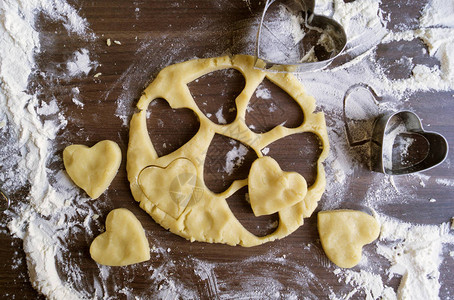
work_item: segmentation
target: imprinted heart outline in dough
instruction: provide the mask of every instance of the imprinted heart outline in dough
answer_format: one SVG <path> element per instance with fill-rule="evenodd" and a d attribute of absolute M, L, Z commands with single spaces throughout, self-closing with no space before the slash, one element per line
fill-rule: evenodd
<path fill-rule="evenodd" d="M 197 171 L 193 163 L 189 160 L 185 158 L 178 158 L 165 167 L 152 165 L 145 168 L 141 171 L 138 177 L 138 184 L 145 196 L 158 208 L 176 219 L 183 213 L 191 200 L 196 201 L 201 197 L 200 192 L 204 192 L 196 186 L 197 180 Z M 143 182 L 141 179 L 148 175 L 157 180 Z M 176 169 L 175 173 L 170 179 L 165 173 L 171 173 Z"/>

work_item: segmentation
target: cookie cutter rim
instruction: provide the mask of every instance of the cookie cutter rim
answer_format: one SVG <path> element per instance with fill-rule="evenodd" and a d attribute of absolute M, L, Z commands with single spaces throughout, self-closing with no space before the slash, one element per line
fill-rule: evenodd
<path fill-rule="evenodd" d="M 416 113 L 406 110 L 386 113 L 385 114 L 376 118 L 375 121 L 370 141 L 371 141 L 371 169 L 374 171 L 383 173 L 389 175 L 404 175 L 429 170 L 441 164 L 447 157 L 449 150 L 449 146 L 445 137 L 440 133 L 429 131 L 425 131 L 420 118 Z M 385 158 L 383 146 L 387 135 L 386 131 L 391 119 L 395 116 L 399 116 L 406 127 L 406 132 L 419 134 L 427 140 L 429 147 L 427 155 L 424 159 L 414 165 L 405 168 L 393 169 L 394 168 L 388 169 L 384 164 Z M 429 140 L 428 137 L 437 137 L 434 139 Z"/>
<path fill-rule="evenodd" d="M 11 202 L 11 201 L 7 194 L 1 189 L 0 190 L 0 196 L 4 199 L 0 200 L 0 201 L 4 201 L 6 202 L 6 206 L 0 205 L 0 211 L 5 211 L 9 209 Z"/>
<path fill-rule="evenodd" d="M 351 93 L 358 88 L 362 88 L 368 91 L 371 95 L 374 102 L 378 107 L 380 98 L 372 87 L 365 83 L 358 83 L 349 87 L 346 92 L 343 99 L 343 118 L 347 139 L 349 146 L 353 148 L 359 146 L 369 143 L 370 149 L 370 156 L 369 158 L 371 170 L 389 175 L 404 175 L 429 170 L 441 164 L 447 157 L 449 150 L 449 146 L 445 137 L 440 133 L 429 131 L 425 131 L 420 118 L 416 113 L 406 110 L 394 112 L 389 112 L 379 115 L 374 118 L 374 123 L 371 135 L 366 139 L 358 141 L 353 141 L 346 112 L 347 101 Z M 411 121 L 410 126 L 406 125 L 407 132 L 419 133 L 427 141 L 429 145 L 442 145 L 442 148 L 434 146 L 439 152 L 437 157 L 431 163 L 427 164 L 426 157 L 419 162 L 406 168 L 394 169 L 388 170 L 384 165 L 383 143 L 385 136 L 385 131 L 390 120 L 394 116 L 400 114 L 410 117 Z M 428 141 L 426 136 L 434 136 L 439 139 L 436 141 Z M 427 165 L 421 168 L 420 164 L 425 162 Z"/>
<path fill-rule="evenodd" d="M 347 44 L 347 36 L 345 30 L 342 25 L 337 22 L 333 19 L 322 15 L 318 15 L 314 14 L 315 1 L 294 0 L 294 3 L 301 7 L 300 12 L 305 12 L 305 23 L 307 24 L 312 22 L 315 17 L 321 20 L 321 24 L 327 25 L 331 25 L 339 31 L 340 35 L 341 47 L 332 52 L 331 57 L 324 60 L 313 62 L 304 62 L 282 63 L 274 62 L 260 57 L 260 41 L 262 29 L 264 26 L 264 22 L 265 16 L 269 8 L 276 0 L 267 0 L 264 7 L 261 17 L 256 37 L 255 46 L 255 61 L 254 66 L 256 68 L 270 72 L 274 72 L 293 73 L 314 71 L 323 69 L 329 65 L 336 58 L 343 52 Z M 322 27 L 326 28 L 327 26 Z"/>

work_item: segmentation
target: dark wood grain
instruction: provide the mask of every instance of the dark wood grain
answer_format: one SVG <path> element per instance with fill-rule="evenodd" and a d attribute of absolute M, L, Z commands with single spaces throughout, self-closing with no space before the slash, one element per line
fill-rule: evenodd
<path fill-rule="evenodd" d="M 49 21 L 44 15 L 39 18 L 36 26 L 41 30 L 42 52 L 36 54 L 37 65 L 45 74 L 34 74 L 29 88 L 31 92 L 38 92 L 44 102 L 56 98 L 68 118 L 68 125 L 57 138 L 57 157 L 70 144 L 92 145 L 101 140 L 110 139 L 119 143 L 125 158 L 128 141 L 128 129 L 120 118 L 116 117 L 117 101 L 122 100 L 129 105 L 122 109 L 128 121 L 142 91 L 164 66 L 196 57 L 210 57 L 230 53 L 243 53 L 249 51 L 239 38 L 260 11 L 261 5 L 255 2 L 249 8 L 246 1 L 237 0 L 227 1 L 140 1 L 140 13 L 136 14 L 134 1 L 114 0 L 81 1 L 71 2 L 87 20 L 92 31 L 99 38 L 95 40 L 84 39 L 67 33 L 61 24 Z M 99 224 L 103 224 L 108 212 L 114 208 L 125 207 L 131 210 L 143 224 L 151 244 L 171 249 L 170 254 L 154 254 L 150 261 L 133 268 L 119 268 L 110 274 L 105 293 L 116 294 L 115 287 L 129 286 L 139 295 L 153 297 L 163 280 L 149 278 L 150 270 L 160 266 L 168 259 L 174 266 L 168 268 L 174 279 L 191 284 L 199 298 L 217 298 L 210 291 L 208 282 L 195 275 L 188 257 L 216 264 L 216 274 L 220 281 L 229 279 L 232 284 L 251 280 L 256 276 L 266 276 L 268 269 L 285 286 L 296 288 L 295 279 L 301 271 L 290 266 L 286 268 L 271 263 L 266 265 L 248 265 L 242 276 L 237 276 L 232 265 L 243 264 L 245 260 L 275 251 L 276 255 L 284 254 L 297 264 L 310 267 L 314 275 L 322 279 L 338 291 L 346 290 L 343 284 L 324 267 L 323 255 L 318 239 L 315 215 L 305 220 L 305 224 L 293 234 L 282 240 L 251 248 L 233 247 L 215 244 L 191 243 L 167 231 L 154 222 L 135 202 L 130 192 L 123 160 L 120 170 L 108 191 L 93 204 L 100 216 Z M 5 225 L 8 219 L 7 215 L 0 215 L 1 226 L 0 239 L 0 299 L 41 299 L 28 280 L 25 257 L 20 240 L 10 236 Z M 453 188 L 438 185 L 430 180 L 424 189 L 418 190 L 417 198 L 437 199 L 436 203 L 415 203 L 410 206 L 392 202 L 382 207 L 383 212 L 406 221 L 428 224 L 438 224 L 449 221 L 454 211 Z M 454 103 L 451 92 L 420 92 L 409 96 L 408 101 L 401 104 L 403 109 L 410 105 L 433 130 L 445 135 L 448 141 L 454 141 Z M 317 137 L 297 136 L 270 146 L 270 155 L 276 158 L 284 170 L 301 172 L 313 183 L 315 173 L 314 162 L 319 153 Z M 98 267 L 91 259 L 88 251 L 92 236 L 86 236 L 82 229 L 73 228 L 68 235 L 68 249 L 64 250 L 65 263 L 79 266 L 85 276 L 77 279 L 61 270 L 61 277 L 76 288 L 94 293 L 93 279 L 100 274 Z M 225 89 L 225 110 L 229 111 L 229 102 L 244 83 L 241 77 L 233 77 L 227 84 L 215 76 L 209 91 L 205 80 L 190 84 L 191 92 L 199 103 L 207 101 L 205 113 L 215 113 L 219 104 L 215 94 L 217 89 Z M 245 226 L 259 235 L 265 234 L 277 217 L 255 218 L 243 200 L 245 191 L 240 191 L 228 202 L 235 214 Z M 93 73 L 77 78 L 68 78 L 62 66 L 73 53 L 80 48 L 87 48 L 100 65 Z M 394 79 L 408 76 L 409 71 L 393 63 L 398 56 L 395 49 L 399 45 L 392 43 L 378 46 L 377 55 Z M 355 173 L 356 177 L 345 197 L 359 199 L 364 197 L 373 179 L 365 166 Z M 292 102 L 281 101 L 282 118 L 256 125 L 259 131 L 267 130 L 276 122 L 281 123 L 289 110 L 289 127 L 298 126 L 303 120 L 299 119 Z M 452 295 L 454 283 L 454 261 L 448 259 L 442 264 L 443 282 L 440 297 Z M 398 26 L 400 18 L 418 18 L 413 6 L 399 6 L 393 1 L 382 1 L 389 7 L 399 11 L 390 26 Z M 445 164 L 425 174 L 453 180 L 452 163 L 454 157 L 453 150 Z M 310 298 L 327 298 L 326 289 L 316 282 L 306 289 Z M 184 127 L 184 133 L 175 139 L 174 145 L 182 144 L 196 131 L 197 127 Z M 85 105 L 83 109 L 73 103 L 70 90 L 74 87 L 80 88 L 80 96 Z M 320 252 L 316 259 L 305 256 L 303 245 L 309 244 Z M 434 64 L 438 62 L 414 52 L 415 62 Z M 26 193 L 26 189 L 12 196 L 13 202 L 22 201 Z M 152 131 L 160 133 L 161 128 L 150 119 L 148 125 Z M 121 45 L 106 46 L 106 38 L 121 41 Z M 406 185 L 408 180 L 404 177 L 396 178 L 397 184 Z M 103 231 L 100 225 L 93 228 L 93 237 Z M 63 169 L 61 161 L 53 162 L 52 168 Z M 244 170 L 233 175 L 243 179 L 248 172 Z M 247 123 L 254 125 L 253 116 L 248 116 Z M 298 157 L 296 164 L 290 161 L 289 157 Z M 97 71 L 103 74 L 98 78 L 92 78 Z M 298 158 L 301 148 L 307 155 Z M 170 127 L 179 127 L 178 122 L 171 122 Z M 208 177 L 217 175 L 214 168 Z M 225 145 L 214 157 L 226 150 Z M 255 158 L 251 154 L 246 165 Z M 193 119 L 190 113 L 182 118 Z M 228 292 L 220 285 L 219 292 Z M 226 187 L 225 183 L 220 183 L 219 188 Z M 324 196 L 322 202 L 331 201 Z M 407 43 L 408 51 L 414 49 Z"/>

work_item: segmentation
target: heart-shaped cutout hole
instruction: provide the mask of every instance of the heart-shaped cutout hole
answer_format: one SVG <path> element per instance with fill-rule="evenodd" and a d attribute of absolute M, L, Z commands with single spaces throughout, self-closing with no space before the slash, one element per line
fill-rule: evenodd
<path fill-rule="evenodd" d="M 245 80 L 243 75 L 237 70 L 231 68 L 215 71 L 207 74 L 195 80 L 188 84 L 188 87 L 192 95 L 195 102 L 201 111 L 213 122 L 220 125 L 232 123 L 235 119 L 237 114 L 236 104 L 235 101 L 237 97 L 243 90 L 245 86 Z"/>
<path fill-rule="evenodd" d="M 246 179 L 248 176 L 251 165 L 257 156 L 254 150 L 239 141 L 217 133 L 213 138 L 208 149 L 204 165 L 204 179 L 206 187 L 215 193 L 220 193 L 226 190 L 235 180 Z"/>
<path fill-rule="evenodd" d="M 258 159 L 252 164 L 250 173 L 248 179 L 250 203 L 255 216 L 269 215 L 291 206 L 303 200 L 307 192 L 307 184 L 304 178 L 299 174 L 295 172 L 288 172 L 282 171 L 278 163 L 273 158 L 265 156 Z"/>
<path fill-rule="evenodd" d="M 106 231 L 95 238 L 90 247 L 90 254 L 93 260 L 102 265 L 115 266 L 125 266 L 146 261 L 150 259 L 150 251 L 149 244 L 142 226 L 140 222 L 133 213 L 126 209 L 120 208 L 111 211 L 108 215 L 106 221 Z"/>
<path fill-rule="evenodd" d="M 351 210 L 336 210 L 332 211 L 323 211 L 318 213 L 318 230 L 323 249 L 330 260 L 338 266 L 344 268 L 350 268 L 358 264 L 361 259 L 363 246 L 372 242 L 378 238 L 380 231 L 380 226 L 376 219 L 370 215 L 364 212 Z"/>
<path fill-rule="evenodd" d="M 150 201 L 163 211 L 177 220 L 184 211 L 192 198 L 195 200 L 200 199 L 200 195 L 201 189 L 196 187 L 197 181 L 197 170 L 194 164 L 189 159 L 179 158 L 170 163 L 167 167 L 163 168 L 158 166 L 151 166 L 147 167 L 141 171 L 138 177 L 138 183 L 142 191 Z"/>
<path fill-rule="evenodd" d="M 196 114 L 191 109 L 185 108 L 175 109 L 171 108 L 167 101 L 163 99 L 155 99 L 150 103 L 147 116 L 147 125 L 150 138 L 156 151 L 159 156 L 163 156 L 171 153 L 178 149 L 188 142 L 193 136 L 195 136 L 200 126 L 199 120 Z"/>
<path fill-rule="evenodd" d="M 278 226 L 279 222 L 279 216 L 277 213 L 258 217 L 255 216 L 251 208 L 249 196 L 248 191 L 248 186 L 245 186 L 226 199 L 230 209 L 236 218 L 248 231 L 257 236 L 265 236 L 270 234 L 274 232 Z"/>
<path fill-rule="evenodd" d="M 302 109 L 295 100 L 282 89 L 265 78 L 260 84 L 248 104 L 246 113 L 245 122 L 248 127 L 255 133 L 264 133 L 269 131 L 279 125 L 289 128 L 295 128 L 301 125 L 304 120 L 304 115 Z"/>
<path fill-rule="evenodd" d="M 121 151 L 118 145 L 114 141 L 105 140 L 99 142 L 90 148 L 84 145 L 72 145 L 65 148 L 63 152 L 63 160 L 66 171 L 75 184 L 84 189 L 89 196 L 94 199 L 98 198 L 108 187 L 114 178 L 121 164 Z"/>
<path fill-rule="evenodd" d="M 317 176 L 317 161 L 323 149 L 320 138 L 316 134 L 309 132 L 305 132 L 287 136 L 276 141 L 261 150 L 263 154 L 271 157 L 277 161 L 282 170 L 289 172 L 296 172 L 304 177 L 309 188 L 315 181 Z"/>

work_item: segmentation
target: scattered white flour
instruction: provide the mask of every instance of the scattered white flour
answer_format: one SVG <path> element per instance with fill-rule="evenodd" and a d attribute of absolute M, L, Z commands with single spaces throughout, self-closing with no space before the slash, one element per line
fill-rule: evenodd
<path fill-rule="evenodd" d="M 395 158 L 393 156 L 393 147 L 395 143 L 397 136 L 407 131 L 406 126 L 401 122 L 394 122 L 389 125 L 389 129 L 385 132 L 385 136 L 384 136 L 382 148 L 383 154 L 383 165 L 387 171 L 391 171 L 393 168 L 393 162 Z"/>
<path fill-rule="evenodd" d="M 223 109 L 221 106 L 216 113 L 215 115 L 217 118 L 219 124 L 227 124 L 227 122 L 225 118 L 224 117 L 223 113 Z"/>
<path fill-rule="evenodd" d="M 27 255 L 27 262 L 29 269 L 30 281 L 37 290 L 52 299 L 71 299 L 80 297 L 67 283 L 62 282 L 56 270 L 55 262 L 58 255 L 52 217 L 48 221 L 39 215 L 54 216 L 64 208 L 64 202 L 69 199 L 74 200 L 78 197 L 75 191 L 66 190 L 51 184 L 55 179 L 48 172 L 47 163 L 55 154 L 52 144 L 57 134 L 67 123 L 55 99 L 46 102 L 38 100 L 37 96 L 26 93 L 29 78 L 35 66 L 34 55 L 40 51 L 39 33 L 35 29 L 36 16 L 40 11 L 50 18 L 61 21 L 69 32 L 86 35 L 86 21 L 78 15 L 75 9 L 63 1 L 57 0 L 49 1 L 39 0 L 16 0 L 14 1 L 1 1 L 0 6 L 0 36 L 1 40 L 0 55 L 0 73 L 1 83 L 0 94 L 1 118 L 7 118 L 7 127 L 10 134 L 7 144 L 11 149 L 2 149 L 1 158 L 3 167 L 10 165 L 13 169 L 6 172 L 9 184 L 1 187 L 9 194 L 27 184 L 31 187 L 27 197 L 28 203 L 16 203 L 15 211 L 9 213 L 14 218 L 7 224 L 12 234 L 24 239 L 24 249 Z M 40 115 L 52 117 L 42 121 Z"/>
<path fill-rule="evenodd" d="M 72 102 L 78 106 L 82 108 L 84 107 L 84 103 L 79 100 L 76 98 L 72 98 Z"/>
<path fill-rule="evenodd" d="M 439 184 L 447 186 L 454 186 L 454 180 L 451 180 L 442 178 L 438 178 L 437 177 L 436 182 Z"/>
<path fill-rule="evenodd" d="M 43 13 L 53 20 L 61 22 L 69 32 L 91 40 L 86 20 L 77 15 L 77 10 L 62 0 L 8 0 L 0 2 L 0 105 L 3 109 L 0 113 L 0 132 L 9 133 L 8 142 L 0 151 L 0 180 L 3 189 L 12 194 L 24 186 L 31 186 L 25 203 L 17 203 L 8 214 L 11 219 L 8 227 L 12 233 L 23 239 L 30 279 L 34 288 L 51 299 L 106 298 L 110 296 L 108 284 L 119 283 L 108 267 L 99 266 L 99 272 L 87 286 L 83 284 L 84 273 L 74 264 L 66 265 L 65 249 L 60 240 L 65 240 L 71 230 L 84 230 L 86 239 L 92 237 L 90 225 L 102 226 L 102 214 L 92 208 L 87 200 L 82 197 L 63 171 L 57 173 L 48 171 L 49 162 L 55 162 L 54 139 L 67 123 L 57 99 L 38 100 L 37 95 L 25 93 L 35 66 L 34 55 L 40 52 L 39 34 L 36 30 L 37 13 Z M 348 188 L 353 186 L 364 189 L 364 199 L 351 199 L 357 202 L 376 209 L 409 201 L 427 203 L 428 196 L 415 198 L 415 186 L 420 188 L 430 181 L 449 187 L 454 186 L 454 180 L 421 175 L 395 178 L 373 173 L 370 183 L 356 184 L 355 179 L 365 162 L 361 160 L 368 152 L 362 148 L 350 149 L 346 142 L 342 112 L 342 97 L 349 87 L 359 82 L 367 83 L 383 95 L 399 98 L 415 91 L 428 90 L 444 91 L 454 89 L 453 26 L 454 4 L 449 0 L 432 0 L 424 7 L 417 29 L 400 27 L 400 31 L 386 29 L 390 16 L 379 0 L 358 0 L 346 3 L 342 0 L 316 0 L 316 13 L 332 16 L 345 27 L 349 40 L 345 55 L 355 58 L 348 63 L 331 70 L 298 75 L 309 93 L 315 97 L 327 116 L 331 153 L 326 162 L 327 190 L 320 204 L 321 209 L 340 208 L 349 196 Z M 153 295 L 158 298 L 197 298 L 203 291 L 208 298 L 277 298 L 296 299 L 305 297 L 314 299 L 321 293 L 333 299 L 350 299 L 358 297 L 392 299 L 437 299 L 443 284 L 440 272 L 440 265 L 445 257 L 453 254 L 444 247 L 453 245 L 454 220 L 440 226 L 410 224 L 381 216 L 383 230 L 379 241 L 361 263 L 359 271 L 334 269 L 321 250 L 316 247 L 302 245 L 301 250 L 305 257 L 313 258 L 313 265 L 293 260 L 294 254 L 285 252 L 285 244 L 279 249 L 264 250 L 265 254 L 235 262 L 213 263 L 189 257 L 182 262 L 174 262 L 174 251 L 166 251 L 170 248 L 153 239 L 153 252 L 160 261 L 158 269 L 149 266 L 150 282 L 158 282 Z M 131 91 L 131 82 L 146 82 L 150 75 L 149 59 L 141 53 L 151 48 L 162 58 L 162 67 L 174 63 L 180 51 L 188 47 L 183 43 L 175 43 L 170 51 L 166 43 L 157 43 L 153 40 L 142 43 L 137 53 L 137 62 L 126 70 L 104 95 L 106 99 L 114 89 L 120 89 L 121 93 L 116 102 L 116 113 L 126 127 L 134 106 L 131 102 L 138 98 Z M 390 80 L 374 56 L 376 48 L 385 35 L 384 43 L 421 39 L 428 48 L 428 55 L 437 59 L 441 66 L 413 65 L 410 78 Z M 97 64 L 89 59 L 94 54 L 83 48 L 74 50 L 74 55 L 66 65 L 69 76 L 86 76 Z M 227 154 L 225 170 L 229 174 L 244 161 L 248 149 L 241 144 Z M 206 292 L 176 277 L 172 271 L 184 265 L 206 284 Z M 358 121 L 373 117 L 375 103 L 370 102 L 352 107 L 351 118 Z M 328 285 L 312 266 L 317 266 L 347 284 L 341 292 Z M 377 104 L 379 112 L 400 107 L 400 99 Z M 127 298 L 146 296 L 132 295 L 132 289 L 122 286 L 114 295 L 123 294 Z M 73 103 L 83 108 L 78 89 L 72 88 Z M 267 89 L 257 89 L 256 98 L 268 99 L 272 96 Z M 259 265 L 267 269 L 263 274 L 249 274 L 248 269 Z M 394 276 L 400 279 L 400 288 L 394 292 L 390 282 Z M 278 278 L 294 278 L 294 286 L 285 286 Z M 216 114 L 219 123 L 226 124 L 221 108 Z M 238 282 L 222 278 L 218 274 L 231 274 Z M 248 39 L 251 46 L 255 38 L 255 27 Z M 386 258 L 388 262 L 374 261 L 374 255 Z M 299 41 L 301 37 L 293 33 L 292 42 Z M 137 6 L 133 12 L 138 19 L 140 10 Z M 59 271 L 68 276 L 64 283 Z M 301 20 L 291 19 L 291 27 Z M 263 148 L 262 153 L 266 155 L 270 148 Z M 414 65 L 410 58 L 404 63 Z M 251 11 L 251 1 L 245 1 Z M 84 219 L 83 224 L 72 219 Z"/>
<path fill-rule="evenodd" d="M 443 245 L 454 244 L 454 235 L 449 233 L 449 223 L 444 223 L 439 226 L 433 225 L 417 225 L 406 223 L 386 217 L 380 216 L 382 227 L 381 233 L 377 247 L 377 253 L 387 259 L 391 265 L 387 270 L 387 277 L 383 277 L 384 274 L 366 269 L 358 271 L 337 269 L 333 272 L 346 283 L 356 287 L 344 299 L 349 299 L 358 292 L 364 292 L 367 299 L 439 299 L 440 277 L 439 267 L 443 260 Z M 397 293 L 386 283 L 396 276 L 402 277 Z"/>
<path fill-rule="evenodd" d="M 247 154 L 248 150 L 243 144 L 238 145 L 240 146 L 234 146 L 226 155 L 226 163 L 224 169 L 225 172 L 230 175 L 232 174 L 234 170 L 243 164 L 245 157 L 243 157 Z"/>
<path fill-rule="evenodd" d="M 403 276 L 398 291 L 398 295 L 399 299 L 438 299 L 440 287 L 440 274 L 439 267 L 443 258 L 442 253 L 444 244 L 454 244 L 454 235 L 449 233 L 449 223 L 444 223 L 439 226 L 433 225 L 415 225 L 385 218 L 382 222 L 382 227 L 380 241 L 377 246 L 377 252 L 381 255 L 388 259 L 391 264 L 391 268 L 387 270 L 389 278 L 396 276 Z"/>
<path fill-rule="evenodd" d="M 86 49 L 82 49 L 80 50 L 75 52 L 71 61 L 67 62 L 67 69 L 69 73 L 70 76 L 75 76 L 88 75 L 92 69 L 96 67 L 97 63 L 91 60 L 89 55 L 89 51 Z"/>
<path fill-rule="evenodd" d="M 271 99 L 271 93 L 267 88 L 263 86 L 259 86 L 256 90 L 255 92 L 255 96 L 258 98 L 264 99 L 266 100 Z"/>
<path fill-rule="evenodd" d="M 454 27 L 454 18 L 452 18 L 454 10 L 454 2 L 450 1 L 438 0 L 432 0 L 427 3 L 421 16 L 420 21 L 421 25 L 425 27 L 437 27 L 441 26 L 446 27 Z"/>
<path fill-rule="evenodd" d="M 357 272 L 349 270 L 342 271 L 339 270 L 338 274 L 343 274 L 340 276 L 345 276 L 344 280 L 346 284 L 349 284 L 355 287 L 350 293 L 346 295 L 345 299 L 349 299 L 361 290 L 364 291 L 367 300 L 382 299 L 389 299 L 387 300 L 397 299 L 394 290 L 390 287 L 384 286 L 381 276 L 377 274 L 363 270 Z"/>

